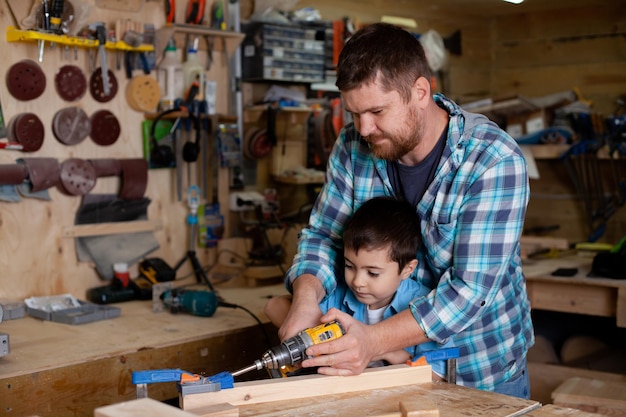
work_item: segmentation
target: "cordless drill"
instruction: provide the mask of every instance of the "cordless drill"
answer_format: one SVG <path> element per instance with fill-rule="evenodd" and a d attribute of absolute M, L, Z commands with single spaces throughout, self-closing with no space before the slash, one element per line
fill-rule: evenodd
<path fill-rule="evenodd" d="M 304 360 L 309 358 L 305 352 L 308 347 L 337 339 L 344 335 L 344 330 L 339 321 L 332 321 L 312 328 L 305 329 L 295 336 L 286 340 L 279 345 L 272 348 L 265 352 L 260 359 L 256 360 L 253 364 L 232 373 L 233 377 L 252 371 L 261 369 L 276 370 L 284 368 L 291 368 L 292 365 L 296 365 Z"/>

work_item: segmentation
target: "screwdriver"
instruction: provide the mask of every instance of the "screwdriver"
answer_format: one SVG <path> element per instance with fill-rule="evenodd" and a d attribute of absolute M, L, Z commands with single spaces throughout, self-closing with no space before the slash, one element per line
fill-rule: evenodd
<path fill-rule="evenodd" d="M 58 34 L 62 33 L 61 27 L 62 21 L 62 17 L 64 10 L 64 0 L 52 0 L 52 4 L 49 11 L 50 12 L 49 21 L 49 28 L 52 33 Z M 55 42 L 51 42 L 51 48 L 55 48 Z"/>
<path fill-rule="evenodd" d="M 101 72 L 103 87 L 104 96 L 108 96 L 110 94 L 110 90 L 108 74 L 108 70 L 106 52 L 105 48 L 106 40 L 106 29 L 104 24 L 96 26 L 96 35 L 98 42 L 98 48 L 100 56 L 101 68 Z"/>

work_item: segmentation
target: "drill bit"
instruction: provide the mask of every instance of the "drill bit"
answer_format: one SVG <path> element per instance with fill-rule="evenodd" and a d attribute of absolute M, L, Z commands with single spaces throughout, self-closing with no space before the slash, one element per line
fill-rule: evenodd
<path fill-rule="evenodd" d="M 262 364 L 259 368 L 260 361 L 257 361 L 253 364 L 236 371 L 232 373 L 232 376 L 235 377 L 251 371 L 258 370 L 262 368 Z"/>

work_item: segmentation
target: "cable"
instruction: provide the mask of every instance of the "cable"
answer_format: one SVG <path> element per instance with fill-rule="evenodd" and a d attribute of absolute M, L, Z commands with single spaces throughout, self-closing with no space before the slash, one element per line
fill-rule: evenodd
<path fill-rule="evenodd" d="M 273 346 L 270 341 L 270 339 L 260 319 L 253 313 L 248 309 L 242 306 L 236 304 L 225 302 L 226 301 L 218 301 L 218 306 L 229 308 L 237 309 L 241 309 L 247 312 L 251 316 L 253 317 L 258 324 L 265 338 L 268 349 Z"/>

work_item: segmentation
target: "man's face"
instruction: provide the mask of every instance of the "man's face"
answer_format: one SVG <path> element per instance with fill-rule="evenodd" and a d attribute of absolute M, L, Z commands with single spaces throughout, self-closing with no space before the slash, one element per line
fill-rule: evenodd
<path fill-rule="evenodd" d="M 423 125 L 417 107 L 413 105 L 413 95 L 409 103 L 405 103 L 397 91 L 385 92 L 377 81 L 343 93 L 345 109 L 352 113 L 356 128 L 369 144 L 374 156 L 390 161 L 398 159 L 414 149 L 421 141 Z"/>

